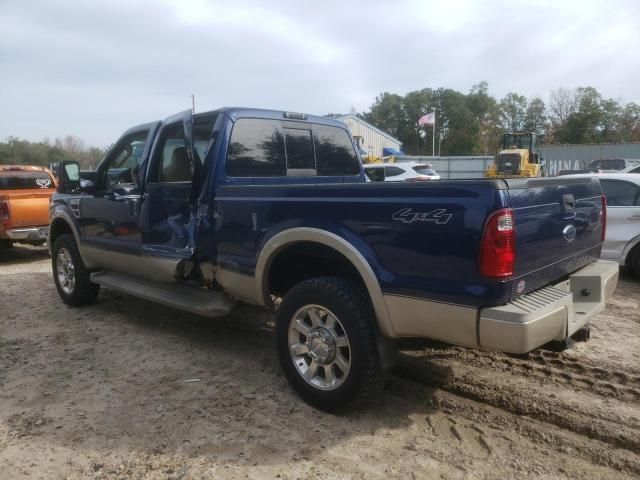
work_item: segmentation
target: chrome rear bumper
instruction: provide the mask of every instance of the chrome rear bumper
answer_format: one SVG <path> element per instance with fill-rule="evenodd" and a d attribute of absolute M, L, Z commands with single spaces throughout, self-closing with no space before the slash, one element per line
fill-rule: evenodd
<path fill-rule="evenodd" d="M 570 275 L 569 279 L 525 295 L 505 305 L 481 309 L 477 336 L 481 347 L 494 349 L 511 353 L 526 353 L 550 341 L 562 341 L 590 322 L 593 317 L 604 310 L 606 301 L 613 295 L 618 281 L 619 267 L 617 262 L 599 260 Z"/>
<path fill-rule="evenodd" d="M 25 241 L 29 242 L 33 241 L 35 242 L 44 241 L 48 238 L 49 226 L 43 226 L 39 227 L 22 228 L 7 230 L 6 234 L 9 239 L 13 241 Z"/>

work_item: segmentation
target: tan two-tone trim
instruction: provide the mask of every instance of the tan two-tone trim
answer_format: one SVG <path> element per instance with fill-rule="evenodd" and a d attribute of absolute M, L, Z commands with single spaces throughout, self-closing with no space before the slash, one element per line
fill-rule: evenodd
<path fill-rule="evenodd" d="M 474 308 L 404 296 L 390 295 L 386 294 L 384 298 L 392 321 L 394 331 L 398 337 L 415 337 L 428 338 L 458 345 L 477 347 L 477 317 L 478 309 Z"/>
<path fill-rule="evenodd" d="M 301 227 L 283 231 L 270 238 L 261 250 L 256 267 L 255 276 L 255 299 L 258 304 L 267 305 L 271 302 L 268 283 L 268 272 L 272 262 L 278 253 L 288 246 L 300 242 L 307 242 L 318 243 L 332 248 L 347 258 L 360 274 L 370 297 L 378 323 L 379 331 L 386 336 L 393 337 L 397 336 L 392 325 L 383 294 L 377 279 L 370 265 L 358 250 L 344 239 L 330 232 L 315 228 Z"/>

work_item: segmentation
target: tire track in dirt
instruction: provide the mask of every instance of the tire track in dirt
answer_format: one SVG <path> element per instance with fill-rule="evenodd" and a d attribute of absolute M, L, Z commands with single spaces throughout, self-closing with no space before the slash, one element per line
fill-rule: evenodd
<path fill-rule="evenodd" d="M 545 447 L 549 453 L 570 454 L 586 462 L 610 468 L 635 476 L 640 476 L 640 458 L 636 453 L 623 448 L 611 448 L 610 444 L 552 424 L 499 407 L 494 406 L 445 389 L 433 392 L 431 386 L 407 377 L 401 371 L 392 377 L 391 389 L 394 395 L 419 399 L 430 398 L 435 408 L 442 412 L 436 416 L 429 416 L 426 420 L 434 437 L 445 442 L 455 439 L 463 449 L 476 457 L 498 455 L 521 442 L 518 437 L 524 437 L 535 445 Z"/>
<path fill-rule="evenodd" d="M 634 402 L 640 402 L 640 372 L 631 371 L 625 372 L 594 365 L 583 359 L 578 359 L 560 352 L 539 349 L 521 357 L 493 351 L 487 351 L 468 349 L 461 347 L 451 347 L 443 351 L 436 349 L 425 349 L 418 352 L 428 359 L 446 362 L 453 362 L 485 368 L 496 369 L 516 375 L 525 376 L 544 383 L 552 382 L 565 387 L 569 385 L 574 389 L 601 396 L 607 398 L 614 397 L 623 401 Z"/>
<path fill-rule="evenodd" d="M 557 367 L 577 374 L 586 376 L 590 378 L 607 382 L 611 382 L 630 387 L 640 387 L 640 370 L 628 372 L 614 371 L 592 364 L 584 359 L 578 359 L 563 352 L 557 352 L 545 350 L 538 350 L 531 352 L 528 356 L 528 360 L 535 362 L 541 365 Z"/>
<path fill-rule="evenodd" d="M 461 361 L 476 366 L 494 368 L 502 366 L 509 373 L 534 378 L 543 383 L 550 382 L 565 386 L 570 385 L 573 389 L 599 395 L 606 398 L 614 397 L 623 401 L 634 402 L 640 402 L 640 389 L 636 385 L 640 386 L 640 378 L 621 372 L 612 372 L 606 369 L 587 365 L 571 357 L 565 357 L 555 352 L 546 352 L 538 351 L 531 354 L 529 359 L 521 359 L 501 354 L 493 354 L 492 352 L 468 351 Z M 550 353 L 557 355 L 549 358 Z"/>
<path fill-rule="evenodd" d="M 575 405 L 557 398 L 552 398 L 548 395 L 541 395 L 539 390 L 523 382 L 508 383 L 502 378 L 497 378 L 496 373 L 488 369 L 465 365 L 463 370 L 452 374 L 442 372 L 452 371 L 450 367 L 444 368 L 438 363 L 427 359 L 400 353 L 394 373 L 400 376 L 428 386 L 434 386 L 451 393 L 496 407 L 518 415 L 526 415 L 536 419 L 609 444 L 615 447 L 626 449 L 640 454 L 640 421 L 631 417 L 619 418 L 606 411 L 593 409 L 589 404 L 581 411 L 577 410 Z"/>

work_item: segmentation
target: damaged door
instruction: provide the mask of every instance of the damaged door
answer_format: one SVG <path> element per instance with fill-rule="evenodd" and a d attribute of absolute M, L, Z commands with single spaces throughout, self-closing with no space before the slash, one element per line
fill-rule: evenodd
<path fill-rule="evenodd" d="M 177 267 L 181 261 L 192 259 L 195 252 L 194 179 L 198 179 L 202 171 L 201 153 L 196 147 L 196 143 L 201 147 L 202 140 L 193 138 L 193 119 L 190 111 L 186 111 L 168 118 L 163 122 L 153 147 L 147 172 L 141 208 L 141 220 L 142 250 L 145 255 L 169 262 L 169 266 Z M 174 268 L 167 268 L 166 272 L 172 276 L 176 273 Z M 208 134 L 204 141 L 204 150 L 208 139 Z M 167 278 L 159 280 L 171 280 Z"/>

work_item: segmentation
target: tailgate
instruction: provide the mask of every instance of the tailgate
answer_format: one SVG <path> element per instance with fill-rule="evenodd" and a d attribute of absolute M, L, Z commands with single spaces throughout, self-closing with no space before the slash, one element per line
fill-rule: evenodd
<path fill-rule="evenodd" d="M 509 187 L 510 205 L 513 210 L 516 234 L 516 261 L 512 297 L 531 291 L 558 280 L 599 258 L 602 239 L 602 196 L 599 181 L 594 178 L 559 178 L 505 180 Z"/>
<path fill-rule="evenodd" d="M 48 225 L 49 221 L 49 200 L 55 189 L 40 189 L 33 191 L 0 191 L 1 196 L 9 199 L 10 221 L 8 227 L 13 228 Z"/>

